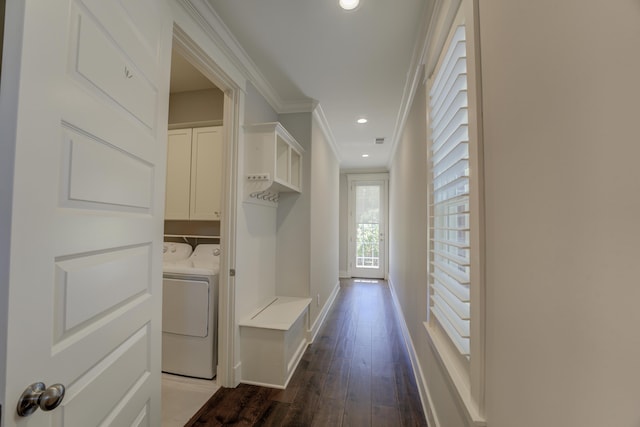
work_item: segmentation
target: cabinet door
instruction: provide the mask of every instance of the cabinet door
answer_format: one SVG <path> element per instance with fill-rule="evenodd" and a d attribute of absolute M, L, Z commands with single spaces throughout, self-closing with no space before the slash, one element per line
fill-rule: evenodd
<path fill-rule="evenodd" d="M 223 127 L 218 126 L 193 129 L 191 168 L 191 198 L 190 219 L 195 220 L 219 220 L 221 212 L 222 166 Z"/>
<path fill-rule="evenodd" d="M 167 173 L 166 181 L 165 219 L 170 220 L 189 220 L 191 174 L 192 144 L 192 129 L 180 129 L 168 131 Z"/>

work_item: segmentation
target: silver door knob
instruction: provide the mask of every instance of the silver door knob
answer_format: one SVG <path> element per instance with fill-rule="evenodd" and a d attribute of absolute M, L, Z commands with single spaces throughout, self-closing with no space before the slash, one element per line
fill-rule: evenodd
<path fill-rule="evenodd" d="M 22 394 L 18 402 L 17 409 L 17 414 L 22 417 L 29 416 L 39 408 L 46 412 L 54 409 L 59 406 L 63 399 L 65 394 L 65 387 L 61 384 L 55 384 L 47 388 L 44 383 L 38 381 L 37 383 L 31 384 Z"/>

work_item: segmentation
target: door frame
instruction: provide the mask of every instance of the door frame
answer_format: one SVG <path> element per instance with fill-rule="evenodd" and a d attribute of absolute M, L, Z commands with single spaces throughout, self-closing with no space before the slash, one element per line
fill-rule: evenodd
<path fill-rule="evenodd" d="M 383 181 L 382 213 L 384 220 L 383 228 L 384 238 L 381 248 L 384 252 L 384 258 L 381 266 L 383 278 L 388 280 L 388 251 L 389 247 L 388 238 L 389 223 L 388 218 L 389 209 L 388 205 L 389 197 L 389 173 L 368 173 L 366 174 L 347 174 L 348 202 L 348 255 L 347 259 L 348 265 L 348 273 L 350 277 L 357 277 L 354 263 L 355 259 L 356 241 L 356 236 L 355 217 L 354 213 L 355 207 L 355 196 L 354 185 L 358 183 L 374 181 Z"/>
<path fill-rule="evenodd" d="M 2 71 L 0 75 L 0 141 L 0 204 L 0 426 L 6 417 L 7 409 L 2 407 L 6 401 L 5 393 L 8 329 L 8 313 L 9 285 L 10 273 L 9 269 L 11 248 L 11 234 L 13 206 L 14 169 L 16 144 L 18 103 L 20 82 L 18 61 L 8 61 L 3 63 Z M 4 32 L 1 41 L 3 45 L 3 56 L 10 59 L 20 58 L 20 51 L 22 44 L 21 32 L 25 6 L 23 2 L 3 1 L 4 13 Z"/>
<path fill-rule="evenodd" d="M 173 41 L 173 50 L 178 52 L 224 93 L 223 123 L 225 136 L 223 147 L 223 174 L 222 187 L 224 192 L 222 200 L 221 243 L 225 243 L 221 255 L 219 276 L 218 321 L 218 353 L 217 384 L 224 387 L 237 387 L 233 364 L 235 359 L 235 278 L 234 273 L 236 262 L 236 234 L 238 143 L 240 124 L 240 109 L 241 89 L 229 75 L 195 42 L 174 22 Z"/>

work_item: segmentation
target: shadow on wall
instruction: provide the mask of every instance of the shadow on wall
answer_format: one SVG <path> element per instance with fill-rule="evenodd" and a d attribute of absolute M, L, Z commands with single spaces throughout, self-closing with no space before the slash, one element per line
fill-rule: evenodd
<path fill-rule="evenodd" d="M 220 221 L 199 221 L 177 220 L 166 220 L 164 223 L 164 234 L 169 235 L 181 235 L 204 236 L 220 237 Z"/>

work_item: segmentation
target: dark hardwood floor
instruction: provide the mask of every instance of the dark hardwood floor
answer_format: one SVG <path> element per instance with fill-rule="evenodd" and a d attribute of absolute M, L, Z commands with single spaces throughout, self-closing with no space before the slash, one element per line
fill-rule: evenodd
<path fill-rule="evenodd" d="M 280 390 L 242 384 L 235 389 L 221 388 L 185 426 L 427 426 L 408 354 L 398 325 L 394 316 L 392 297 L 385 281 L 343 280 L 337 298 L 313 344 L 308 347 L 287 388 Z"/>

